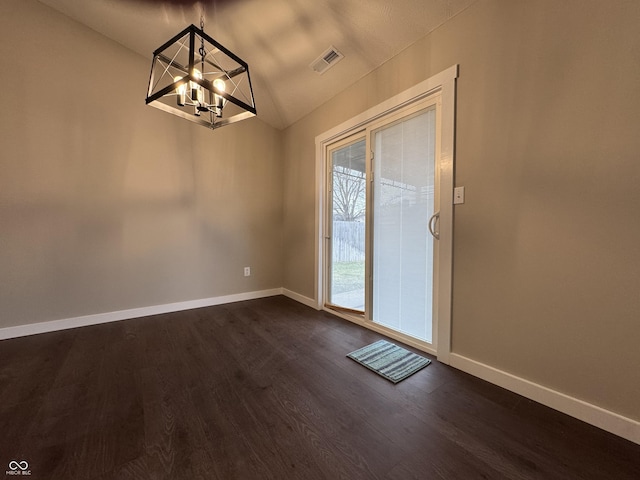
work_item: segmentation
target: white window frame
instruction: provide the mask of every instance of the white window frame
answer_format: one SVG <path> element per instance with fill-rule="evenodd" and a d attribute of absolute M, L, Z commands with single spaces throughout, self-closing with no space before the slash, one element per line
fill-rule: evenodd
<path fill-rule="evenodd" d="M 362 130 L 367 125 L 431 95 L 439 94 L 442 102 L 440 140 L 440 164 L 439 168 L 440 182 L 440 234 L 439 245 L 438 282 L 435 288 L 434 302 L 437 310 L 437 323 L 433 325 L 436 349 L 435 353 L 439 361 L 448 364 L 451 351 L 451 311 L 452 265 L 453 199 L 455 106 L 455 81 L 458 76 L 458 65 L 453 65 L 447 69 L 377 105 L 316 137 L 316 194 L 315 217 L 315 276 L 314 280 L 316 309 L 323 309 L 323 279 L 325 223 L 326 187 L 326 147 L 333 142 Z M 331 313 L 338 314 L 331 309 Z M 350 320 L 354 319 L 344 316 Z"/>

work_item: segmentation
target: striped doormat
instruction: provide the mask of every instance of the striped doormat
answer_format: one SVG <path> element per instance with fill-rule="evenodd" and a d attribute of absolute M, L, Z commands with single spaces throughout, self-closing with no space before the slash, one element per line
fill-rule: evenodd
<path fill-rule="evenodd" d="M 357 362 L 382 376 L 395 384 L 415 373 L 430 364 L 431 360 L 411 352 L 405 349 L 384 340 L 380 340 L 376 342 L 348 354 L 347 356 Z"/>

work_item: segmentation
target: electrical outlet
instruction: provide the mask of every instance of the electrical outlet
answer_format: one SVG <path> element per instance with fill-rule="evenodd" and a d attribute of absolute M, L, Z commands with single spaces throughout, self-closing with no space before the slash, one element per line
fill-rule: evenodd
<path fill-rule="evenodd" d="M 244 276 L 247 277 L 251 275 L 251 268 L 249 267 L 244 267 Z"/>

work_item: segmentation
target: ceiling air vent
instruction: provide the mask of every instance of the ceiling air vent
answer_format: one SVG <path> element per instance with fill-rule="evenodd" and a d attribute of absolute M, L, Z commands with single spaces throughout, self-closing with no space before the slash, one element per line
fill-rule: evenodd
<path fill-rule="evenodd" d="M 323 52 L 321 56 L 316 59 L 310 66 L 316 73 L 321 74 L 325 73 L 326 71 L 340 61 L 345 56 L 334 47 L 332 46 L 324 52 Z"/>

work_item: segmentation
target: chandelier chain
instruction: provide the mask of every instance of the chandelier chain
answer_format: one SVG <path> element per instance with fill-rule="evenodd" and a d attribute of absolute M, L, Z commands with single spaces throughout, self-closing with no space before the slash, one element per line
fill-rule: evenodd
<path fill-rule="evenodd" d="M 201 45 L 199 51 L 201 58 L 202 72 L 204 76 L 204 64 L 206 53 L 204 46 L 204 37 L 201 37 Z M 204 12 L 202 12 L 200 18 L 200 27 L 203 33 L 204 33 Z"/>

